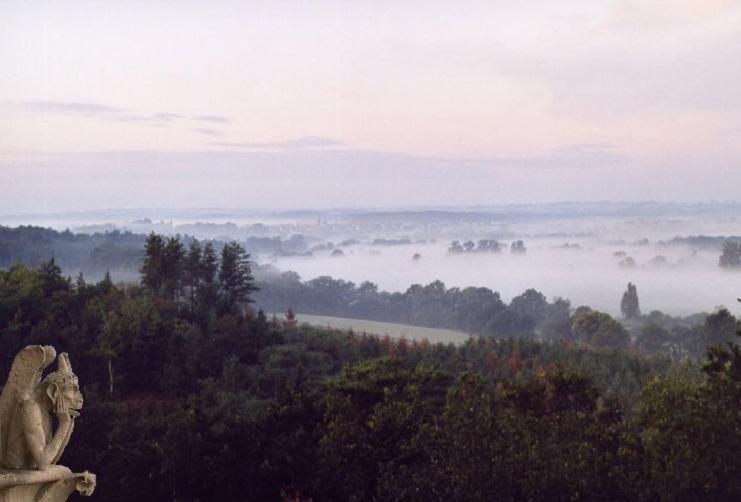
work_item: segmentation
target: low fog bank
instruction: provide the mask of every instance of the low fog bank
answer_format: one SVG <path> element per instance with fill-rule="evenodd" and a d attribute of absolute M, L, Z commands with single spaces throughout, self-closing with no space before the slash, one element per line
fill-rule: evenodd
<path fill-rule="evenodd" d="M 115 281 L 135 280 L 143 235 L 152 232 L 221 243 L 237 239 L 264 270 L 295 271 L 306 281 L 323 275 L 360 283 L 371 280 L 382 290 L 403 292 L 413 284 L 426 284 L 439 279 L 449 287 L 483 286 L 499 292 L 506 301 L 533 287 L 549 298 L 567 297 L 575 307 L 583 304 L 618 315 L 620 298 L 628 281 L 637 284 L 644 313 L 656 309 L 675 315 L 686 315 L 730 304 L 741 292 L 741 276 L 717 266 L 723 242 L 741 235 L 741 203 L 682 204 L 650 203 L 564 203 L 535 205 L 387 210 L 342 209 L 319 211 L 269 211 L 214 209 L 138 209 L 38 215 L 0 216 L 0 225 L 30 224 L 64 230 L 63 234 L 79 255 L 65 271 L 91 273 L 93 281 L 109 270 Z M 0 242 L 0 261 L 29 261 L 6 242 Z M 33 260 L 63 252 L 59 246 L 50 245 Z M 88 235 L 90 243 L 82 245 L 80 234 Z M 511 248 L 516 241 L 523 241 L 515 252 Z"/>
<path fill-rule="evenodd" d="M 376 283 L 381 290 L 404 291 L 412 284 L 426 284 L 435 279 L 441 280 L 449 287 L 483 286 L 499 292 L 505 302 L 529 288 L 535 288 L 549 298 L 560 296 L 571 300 L 573 306 L 587 305 L 612 314 L 618 314 L 620 299 L 627 282 L 638 284 L 642 307 L 647 312 L 655 309 L 676 315 L 686 315 L 700 311 L 710 311 L 721 305 L 729 305 L 741 291 L 741 275 L 718 268 L 718 252 L 700 252 L 682 247 L 661 250 L 666 261 L 656 259 L 656 250 L 649 246 L 641 247 L 569 243 L 570 248 L 557 247 L 564 245 L 543 239 L 526 241 L 527 250 L 523 255 L 513 254 L 508 248 L 497 254 L 474 254 L 450 255 L 446 246 L 439 244 L 417 244 L 389 247 L 379 250 L 372 246 L 359 246 L 344 252 L 344 256 L 297 257 L 275 258 L 270 262 L 279 269 L 296 271 L 306 280 L 325 275 L 349 280 L 359 284 L 366 280 Z M 626 267 L 623 253 L 634 259 L 635 265 Z"/>

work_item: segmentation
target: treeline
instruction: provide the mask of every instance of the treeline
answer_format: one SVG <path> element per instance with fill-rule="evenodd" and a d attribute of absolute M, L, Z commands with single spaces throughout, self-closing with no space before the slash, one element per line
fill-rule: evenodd
<path fill-rule="evenodd" d="M 113 273 L 117 278 L 135 280 L 140 263 L 142 246 L 145 240 L 145 236 L 128 232 L 113 231 L 104 233 L 86 234 L 76 234 L 66 230 L 61 232 L 34 226 L 5 227 L 0 225 L 0 268 L 8 268 L 18 263 L 31 267 L 37 267 L 52 258 L 68 273 L 75 274 L 79 272 L 90 278 L 103 278 L 106 272 Z"/>
<path fill-rule="evenodd" d="M 83 233 L 74 233 L 68 230 L 61 231 L 35 226 L 21 226 L 13 228 L 0 225 L 0 267 L 7 268 L 18 263 L 34 268 L 53 257 L 65 273 L 75 275 L 81 272 L 88 278 L 99 280 L 108 272 L 117 280 L 136 281 L 140 264 L 141 250 L 148 235 L 114 229 L 109 225 L 97 225 L 89 228 L 103 231 Z M 263 253 L 279 256 L 306 255 L 311 256 L 309 249 L 311 241 L 298 233 L 287 238 L 247 235 L 240 239 L 240 244 L 252 253 Z M 198 223 L 191 225 L 180 225 L 175 228 L 184 232 L 173 236 L 187 247 L 194 238 L 184 231 L 190 230 L 202 234 L 213 234 L 212 245 L 219 253 L 222 246 L 229 241 L 226 230 L 241 230 L 234 234 L 244 234 L 248 230 L 258 233 L 265 233 L 267 228 L 259 224 L 242 228 L 230 223 L 224 225 Z"/>
<path fill-rule="evenodd" d="M 417 284 L 411 286 L 404 292 L 391 292 L 380 291 L 377 285 L 367 281 L 357 286 L 353 282 L 324 276 L 303 282 L 296 272 L 289 271 L 267 277 L 259 282 L 260 292 L 256 297 L 257 304 L 266 311 L 283 312 L 289 307 L 298 312 L 392 322 L 422 326 L 458 329 L 474 334 L 502 337 L 533 337 L 537 331 L 546 330 L 555 339 L 570 332 L 571 305 L 567 300 L 559 299 L 550 302 L 540 293 L 531 288 L 511 301 L 509 305 L 503 302 L 499 293 L 484 287 L 448 288 L 439 280 L 424 286 Z"/>
<path fill-rule="evenodd" d="M 105 234 L 79 235 L 34 227 L 0 228 L 0 268 L 21 262 L 35 268 L 52 257 L 64 271 L 82 271 L 86 277 L 103 278 L 110 270 L 119 281 L 122 277 L 134 280 L 139 274 L 144 246 L 144 283 L 183 307 L 186 303 L 190 314 L 205 320 L 212 308 L 231 310 L 246 299 L 254 297 L 259 307 L 268 312 L 283 312 L 290 308 L 298 312 L 456 329 L 483 336 L 526 338 L 588 344 L 599 347 L 627 348 L 633 346 L 647 353 L 667 355 L 675 359 L 701 358 L 708 346 L 733 340 L 735 318 L 724 308 L 708 316 L 698 315 L 680 319 L 655 311 L 622 323 L 606 314 L 593 311 L 585 306 L 575 308 L 566 300 L 557 298 L 549 302 L 540 292 L 531 289 L 514 298 L 509 304 L 503 302 L 499 294 L 487 288 L 448 288 L 440 280 L 424 285 L 413 285 L 404 292 L 392 293 L 381 291 L 371 281 L 358 284 L 324 276 L 304 282 L 293 272 L 278 274 L 263 273 L 259 284 L 262 290 L 256 293 L 249 258 L 241 244 L 213 241 L 201 242 L 190 237 L 165 237 L 152 233 L 147 237 L 129 233 L 111 232 Z M 235 275 L 248 277 L 246 291 L 233 285 Z M 468 243 L 470 249 L 493 248 L 492 241 L 482 241 L 477 248 Z M 225 271 L 219 269 L 224 249 L 227 258 Z M 297 237 L 285 242 L 300 245 L 302 241 Z M 726 247 L 736 249 L 733 242 Z"/>
<path fill-rule="evenodd" d="M 439 280 L 426 285 L 413 285 L 404 292 L 389 293 L 379 290 L 375 283 L 365 282 L 357 286 L 352 282 L 324 276 L 303 282 L 298 274 L 289 271 L 274 275 L 260 282 L 260 291 L 255 297 L 257 304 L 267 312 L 283 312 L 290 308 L 299 313 L 325 315 L 455 329 L 486 337 L 539 339 L 544 341 L 586 344 L 594 347 L 627 349 L 633 347 L 649 354 L 664 354 L 676 360 L 703 357 L 708 347 L 732 341 L 735 335 L 736 318 L 725 308 L 711 314 L 678 318 L 656 311 L 641 316 L 637 310 L 629 312 L 629 322 L 625 325 L 608 314 L 596 311 L 586 306 L 573 308 L 568 300 L 557 298 L 550 302 L 542 293 L 530 288 L 506 304 L 497 292 L 484 287 L 448 288 Z"/>
<path fill-rule="evenodd" d="M 141 268 L 141 283 L 159 297 L 164 297 L 187 311 L 191 316 L 200 317 L 224 313 L 230 313 L 252 302 L 251 294 L 258 289 L 255 285 L 249 256 L 241 245 L 235 241 L 227 242 L 221 249 L 219 258 L 212 243 L 207 241 L 203 246 L 197 239 L 191 239 L 187 250 L 178 237 L 165 238 L 152 232 L 146 239 Z"/>
<path fill-rule="evenodd" d="M 660 241 L 656 244 L 660 247 L 669 246 L 682 246 L 717 251 L 722 250 L 723 245 L 727 242 L 741 243 L 741 236 L 735 236 L 731 235 L 727 236 L 713 236 L 697 235 L 682 237 L 678 236 L 666 241 Z"/>
<path fill-rule="evenodd" d="M 246 253 L 233 243 L 217 254 L 207 245 L 191 244 L 187 250 L 176 240 L 149 235 L 142 257 L 140 283 L 126 286 L 66 278 L 53 260 L 34 269 L 19 265 L 0 271 L 0 372 L 7 376 L 13 356 L 27 343 L 51 344 L 70 355 L 87 401 L 62 462 L 74 469 L 92 468 L 100 481 L 96 496 L 104 500 L 496 500 L 500 499 L 737 500 L 741 497 L 741 407 L 741 351 L 737 345 L 713 346 L 702 369 L 614 348 L 594 348 L 599 343 L 543 342 L 526 337 L 499 339 L 480 337 L 459 347 L 310 329 L 289 318 L 271 321 L 250 306 L 254 289 Z M 601 331 L 582 326 L 593 337 L 605 336 Z M 438 285 L 428 291 L 449 291 Z"/>
<path fill-rule="evenodd" d="M 475 242 L 470 240 L 463 242 L 463 244 L 456 240 L 451 243 L 448 249 L 448 253 L 452 254 L 471 253 L 500 253 L 504 245 L 504 244 L 494 239 L 489 240 L 485 239 Z M 524 243 L 521 241 L 517 241 L 519 247 L 520 245 L 524 251 Z M 512 243 L 513 249 L 515 249 L 515 242 Z"/>

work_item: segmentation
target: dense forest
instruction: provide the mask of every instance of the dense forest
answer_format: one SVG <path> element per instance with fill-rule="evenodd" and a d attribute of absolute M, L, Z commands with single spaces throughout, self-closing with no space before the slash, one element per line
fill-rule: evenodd
<path fill-rule="evenodd" d="M 217 252 L 211 244 L 183 243 L 152 234 L 145 241 L 138 284 L 116 285 L 108 278 L 96 283 L 65 277 L 53 259 L 33 268 L 18 264 L 0 271 L 0 372 L 6 376 L 15 353 L 26 344 L 44 343 L 70 353 L 87 401 L 63 462 L 73 468 L 90 467 L 98 474 L 100 500 L 434 500 L 590 499 L 631 500 L 737 500 L 741 498 L 741 407 L 741 348 L 727 341 L 738 324 L 729 311 L 716 312 L 697 327 L 697 351 L 705 351 L 698 364 L 687 357 L 672 358 L 640 350 L 614 319 L 595 311 L 572 312 L 565 301 L 546 302 L 533 291 L 505 306 L 496 294 L 476 289 L 456 291 L 434 283 L 408 293 L 407 311 L 473 323 L 469 329 L 483 333 L 460 347 L 309 328 L 289 316 L 270 319 L 253 303 L 258 292 L 247 253 L 234 241 Z M 541 315 L 506 332 L 478 317 L 489 308 L 515 316 Z M 334 301 L 348 295 L 338 308 L 350 308 L 364 289 L 346 286 L 341 294 L 316 301 Z M 551 321 L 564 324 L 554 331 L 565 336 L 544 336 Z M 468 302 L 447 304 L 450 299 L 469 298 Z M 367 298 L 385 298 L 375 290 Z"/>

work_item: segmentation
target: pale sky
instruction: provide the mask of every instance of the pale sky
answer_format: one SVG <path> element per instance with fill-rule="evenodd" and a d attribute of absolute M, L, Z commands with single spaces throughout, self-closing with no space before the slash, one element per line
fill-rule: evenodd
<path fill-rule="evenodd" d="M 616 1 L 310 1 L 5 1 L 0 11 L 0 213 L 147 206 L 297 207 L 485 204 L 563 200 L 739 200 L 741 188 L 741 2 L 717 0 Z"/>

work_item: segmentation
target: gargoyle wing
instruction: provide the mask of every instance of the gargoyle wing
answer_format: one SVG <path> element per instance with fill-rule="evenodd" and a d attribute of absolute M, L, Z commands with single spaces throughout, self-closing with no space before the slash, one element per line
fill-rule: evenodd
<path fill-rule="evenodd" d="M 8 379 L 3 388 L 0 398 L 0 466 L 4 463 L 7 447 L 8 432 L 13 425 L 12 421 L 20 401 L 30 394 L 41 381 L 42 372 L 56 357 L 55 349 L 50 346 L 32 345 L 26 347 L 19 352 L 14 359 Z"/>

